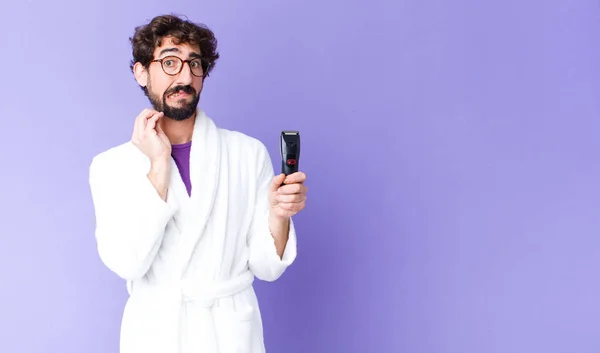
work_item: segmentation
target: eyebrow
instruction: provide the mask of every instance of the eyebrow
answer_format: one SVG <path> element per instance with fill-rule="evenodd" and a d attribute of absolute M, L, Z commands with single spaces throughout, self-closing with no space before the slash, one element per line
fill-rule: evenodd
<path fill-rule="evenodd" d="M 161 56 L 167 53 L 181 53 L 181 51 L 177 48 L 167 48 L 160 51 L 159 56 Z M 198 53 L 193 52 L 189 54 L 190 59 L 191 58 L 197 58 L 201 59 L 203 57 Z"/>

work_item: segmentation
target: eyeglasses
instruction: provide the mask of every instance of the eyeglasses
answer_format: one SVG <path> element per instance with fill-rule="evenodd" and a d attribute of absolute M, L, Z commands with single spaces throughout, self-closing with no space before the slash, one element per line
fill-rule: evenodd
<path fill-rule="evenodd" d="M 161 67 L 166 74 L 173 76 L 178 74 L 182 71 L 184 63 L 188 63 L 190 67 L 192 74 L 197 77 L 201 77 L 205 76 L 205 72 L 208 71 L 208 63 L 203 68 L 203 63 L 201 59 L 197 58 L 190 60 L 184 60 L 178 57 L 174 56 L 168 56 L 161 59 L 152 60 L 151 62 L 157 62 L 161 63 Z"/>

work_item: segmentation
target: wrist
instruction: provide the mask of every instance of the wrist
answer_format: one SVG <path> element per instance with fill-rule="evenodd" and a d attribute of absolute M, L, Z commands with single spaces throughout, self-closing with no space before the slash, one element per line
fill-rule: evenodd
<path fill-rule="evenodd" d="M 287 242 L 289 238 L 290 224 L 291 222 L 290 217 L 285 217 L 277 216 L 272 210 L 269 215 L 269 229 L 274 242 L 277 253 L 280 259 L 282 258 L 286 247 Z"/>
<path fill-rule="evenodd" d="M 162 159 L 151 160 L 151 166 L 147 176 L 163 200 L 166 200 L 166 195 L 170 180 L 170 161 Z"/>
<path fill-rule="evenodd" d="M 289 221 L 291 217 L 283 216 L 278 215 L 273 209 L 269 210 L 269 217 L 268 215 L 269 222 L 274 222 L 283 224 Z"/>
<path fill-rule="evenodd" d="M 160 170 L 169 168 L 171 164 L 171 159 L 169 155 L 168 156 L 164 156 L 152 158 L 150 159 L 151 165 L 151 169 L 155 169 Z"/>
<path fill-rule="evenodd" d="M 269 219 L 268 221 L 270 230 L 272 236 L 276 238 L 283 237 L 287 237 L 289 231 L 290 217 L 279 216 L 275 214 L 272 210 L 269 214 Z"/>

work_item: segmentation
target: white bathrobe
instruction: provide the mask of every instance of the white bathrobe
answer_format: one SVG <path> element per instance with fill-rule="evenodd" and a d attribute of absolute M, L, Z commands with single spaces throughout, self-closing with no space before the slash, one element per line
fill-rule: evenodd
<path fill-rule="evenodd" d="M 192 194 L 190 198 L 173 160 L 167 202 L 162 200 L 147 177 L 150 166 L 149 159 L 129 142 L 113 148 L 94 157 L 90 167 L 90 186 L 96 214 L 96 240 L 100 258 L 108 268 L 126 281 L 129 294 L 121 324 L 120 353 L 265 353 L 262 323 L 258 302 L 252 287 L 254 277 L 270 282 L 279 278 L 296 257 L 296 236 L 293 222 L 290 222 L 289 239 L 282 259 L 278 257 L 268 224 L 268 190 L 275 173 L 268 152 L 260 141 L 238 132 L 218 128 L 203 111 L 198 110 L 193 136 L 190 160 Z"/>

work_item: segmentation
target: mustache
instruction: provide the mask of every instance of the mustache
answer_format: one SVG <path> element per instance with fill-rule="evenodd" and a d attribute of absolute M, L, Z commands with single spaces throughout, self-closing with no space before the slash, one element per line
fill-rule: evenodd
<path fill-rule="evenodd" d="M 196 92 L 195 89 L 190 86 L 180 86 L 182 85 L 174 87 L 173 88 L 165 92 L 164 96 L 166 97 L 167 96 L 175 93 L 182 92 L 189 94 L 194 94 L 195 96 Z"/>

